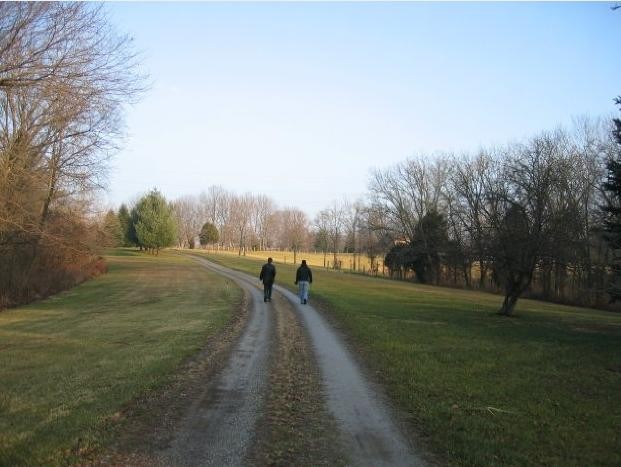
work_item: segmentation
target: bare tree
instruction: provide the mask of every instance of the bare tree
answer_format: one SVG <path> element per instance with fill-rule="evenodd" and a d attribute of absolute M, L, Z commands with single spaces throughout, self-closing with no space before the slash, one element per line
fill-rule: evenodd
<path fill-rule="evenodd" d="M 471 282 L 473 256 L 472 239 L 468 231 L 467 225 L 464 221 L 457 193 L 449 187 L 445 195 L 447 209 L 448 245 L 448 249 L 446 257 L 447 267 L 453 269 L 453 282 L 456 286 L 457 282 L 458 269 L 461 272 L 465 285 L 470 288 Z"/>
<path fill-rule="evenodd" d="M 231 203 L 231 213 L 230 220 L 231 226 L 234 230 L 236 235 L 238 248 L 238 255 L 246 254 L 246 252 L 248 245 L 248 237 L 251 230 L 251 220 L 254 207 L 254 197 L 249 192 L 244 195 L 238 196 L 233 196 Z"/>
<path fill-rule="evenodd" d="M 195 240 L 199 234 L 203 224 L 201 217 L 197 198 L 194 196 L 184 196 L 172 202 L 173 214 L 175 217 L 178 233 L 178 241 L 180 245 L 191 249 L 195 248 Z"/>
<path fill-rule="evenodd" d="M 314 247 L 322 251 L 323 255 L 323 266 L 327 267 L 327 254 L 329 250 L 329 216 L 327 210 L 321 210 L 316 216 L 313 222 L 314 232 Z"/>
<path fill-rule="evenodd" d="M 231 216 L 232 203 L 234 195 L 220 186 L 212 186 L 205 192 L 199 194 L 199 200 L 202 222 L 209 222 L 218 228 L 219 236 L 219 244 L 222 246 L 231 246 L 233 242 L 232 239 L 234 234 L 233 229 L 230 224 Z"/>
<path fill-rule="evenodd" d="M 121 129 L 123 104 L 136 98 L 143 90 L 143 81 L 129 38 L 116 34 L 108 24 L 101 6 L 81 3 L 26 3 L 0 2 L 0 169 L 0 195 L 4 202 L 0 210 L 0 256 L 18 255 L 25 274 L 3 273 L 1 278 L 23 276 L 27 282 L 36 269 L 41 247 L 49 248 L 56 242 L 69 242 L 75 250 L 80 244 L 73 239 L 64 239 L 52 234 L 53 228 L 50 224 L 66 206 L 89 197 L 89 193 L 102 187 L 105 181 L 108 158 L 115 148 Z M 9 287 L 22 287 L 12 283 Z"/>
<path fill-rule="evenodd" d="M 41 193 L 40 225 L 45 223 L 52 204 L 56 199 L 103 187 L 107 158 L 114 149 L 119 135 L 123 103 L 134 99 L 143 89 L 137 61 L 128 37 L 116 35 L 107 23 L 101 7 L 83 4 L 51 3 L 7 3 L 0 4 L 0 88 L 3 104 L 3 130 L 6 146 L 0 148 L 10 161 L 20 160 L 41 173 L 47 190 Z"/>
<path fill-rule="evenodd" d="M 347 200 L 335 200 L 330 207 L 321 212 L 321 217 L 325 219 L 326 223 L 327 231 L 326 230 L 329 247 L 333 254 L 333 263 L 332 267 L 335 269 L 340 269 L 340 263 L 338 259 L 338 252 L 340 251 L 345 225 L 345 221 L 347 213 Z"/>
<path fill-rule="evenodd" d="M 273 215 L 275 211 L 275 203 L 268 197 L 264 195 L 257 195 L 255 198 L 254 209 L 251 218 L 251 222 L 254 234 L 257 240 L 259 249 L 264 250 L 269 246 L 270 234 L 273 229 Z"/>
<path fill-rule="evenodd" d="M 200 194 L 198 199 L 201 213 L 203 220 L 211 223 L 217 225 L 219 218 L 219 212 L 222 208 L 227 192 L 222 186 L 210 186 L 207 191 Z"/>
<path fill-rule="evenodd" d="M 422 156 L 416 159 L 410 159 L 389 169 L 382 171 L 378 170 L 373 173 L 370 185 L 370 191 L 373 205 L 378 209 L 383 209 L 386 220 L 385 225 L 395 229 L 394 236 L 401 237 L 411 243 L 417 234 L 417 224 L 429 211 L 443 212 L 444 208 L 442 195 L 448 175 L 449 165 L 447 158 L 439 156 L 430 161 L 427 157 Z"/>
<path fill-rule="evenodd" d="M 358 200 L 353 203 L 349 203 L 345 201 L 344 232 L 347 240 L 346 245 L 347 250 L 352 253 L 353 257 L 352 266 L 353 271 L 357 269 L 357 260 L 359 264 L 360 242 L 361 217 L 364 206 L 361 200 Z"/>
<path fill-rule="evenodd" d="M 543 134 L 532 139 L 527 144 L 508 147 L 502 177 L 506 184 L 497 183 L 497 187 L 503 187 L 493 195 L 502 201 L 492 220 L 492 226 L 496 233 L 494 249 L 494 267 L 497 280 L 504 288 L 505 298 L 499 313 L 509 316 L 513 314 L 517 300 L 530 286 L 536 266 L 549 247 L 553 212 L 551 204 L 552 187 L 558 185 L 558 171 L 559 146 L 555 134 Z"/>
<path fill-rule="evenodd" d="M 295 208 L 286 208 L 280 211 L 281 233 L 281 241 L 283 246 L 293 252 L 294 256 L 293 263 L 297 264 L 297 255 L 300 250 L 307 245 L 309 235 L 309 231 L 308 227 L 309 223 L 308 219 L 305 213 L 299 209 Z"/>
<path fill-rule="evenodd" d="M 486 213 L 488 197 L 491 187 L 490 177 L 495 173 L 494 160 L 490 152 L 480 151 L 474 158 L 463 156 L 459 159 L 454 159 L 453 166 L 448 189 L 454 197 L 449 218 L 452 223 L 456 238 L 461 235 L 461 242 L 465 251 L 469 249 L 479 265 L 479 287 L 484 288 L 489 266 L 490 228 Z"/>
<path fill-rule="evenodd" d="M 361 251 L 365 253 L 370 262 L 371 273 L 377 274 L 378 270 L 378 257 L 386 254 L 393 242 L 393 240 L 388 233 L 390 230 L 385 227 L 381 216 L 383 211 L 376 209 L 372 206 L 364 206 L 360 212 L 359 242 Z"/>

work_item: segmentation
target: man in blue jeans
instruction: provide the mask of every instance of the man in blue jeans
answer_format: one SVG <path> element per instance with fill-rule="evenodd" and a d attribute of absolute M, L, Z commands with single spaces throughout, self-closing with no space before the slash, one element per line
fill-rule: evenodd
<path fill-rule="evenodd" d="M 301 266 L 297 269 L 296 274 L 296 278 L 295 283 L 298 287 L 300 299 L 302 304 L 307 304 L 308 299 L 309 287 L 312 282 L 312 273 L 310 269 L 307 265 L 306 260 L 302 260 Z"/>

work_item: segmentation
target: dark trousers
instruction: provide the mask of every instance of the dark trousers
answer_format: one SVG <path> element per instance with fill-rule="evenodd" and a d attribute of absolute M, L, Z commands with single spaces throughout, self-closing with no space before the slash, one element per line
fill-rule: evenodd
<path fill-rule="evenodd" d="M 272 283 L 264 283 L 264 299 L 271 300 L 272 290 Z"/>

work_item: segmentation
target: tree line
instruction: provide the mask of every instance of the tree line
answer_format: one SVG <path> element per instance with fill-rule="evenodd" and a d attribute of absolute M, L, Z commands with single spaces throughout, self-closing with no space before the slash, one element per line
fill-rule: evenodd
<path fill-rule="evenodd" d="M 600 307 L 621 295 L 618 279 L 621 269 L 621 125 L 618 119 L 578 119 L 572 128 L 543 132 L 525 141 L 481 150 L 473 154 L 420 154 L 393 166 L 377 170 L 370 176 L 368 195 L 361 200 L 336 200 L 311 219 L 297 207 L 279 207 L 265 194 L 236 194 L 216 185 L 197 196 L 186 196 L 169 202 L 155 189 L 134 204 L 100 216 L 95 213 L 96 192 L 105 185 L 107 163 L 122 133 L 123 106 L 143 93 L 145 78 L 129 38 L 115 32 L 100 6 L 86 3 L 27 3 L 5 2 L 0 5 L 0 308 L 40 297 L 69 286 L 101 270 L 100 247 L 110 245 L 134 245 L 154 253 L 169 245 L 193 248 L 199 244 L 237 250 L 240 255 L 251 249 L 280 249 L 292 251 L 295 262 L 300 251 L 317 250 L 324 253 L 324 265 L 340 268 L 339 253 L 346 252 L 354 254 L 353 269 L 358 269 L 356 258 L 367 256 L 376 272 L 380 258 L 394 277 L 413 278 L 422 283 L 486 289 L 504 293 L 505 298 L 500 312 L 511 316 L 518 298 L 525 294 L 545 299 Z"/>
<path fill-rule="evenodd" d="M 419 157 L 385 170 L 376 171 L 371 182 L 371 208 L 376 211 L 382 229 L 386 229 L 402 241 L 391 248 L 386 260 L 397 271 L 413 270 L 420 282 L 501 290 L 505 297 L 500 313 L 511 315 L 519 297 L 525 293 L 545 299 L 600 307 L 607 302 L 611 277 L 610 268 L 613 251 L 606 235 L 603 206 L 610 204 L 610 194 L 605 185 L 608 161 L 619 159 L 619 145 L 609 121 L 584 119 L 577 120 L 572 130 L 559 129 L 542 133 L 523 142 L 480 151 L 470 155 L 441 155 L 431 159 Z"/>
<path fill-rule="evenodd" d="M 314 250 L 324 252 L 324 264 L 334 268 L 342 266 L 337 256 L 344 252 L 354 254 L 353 269 L 357 268 L 356 257 L 366 256 L 371 261 L 371 272 L 376 271 L 379 258 L 388 267 L 393 277 L 414 279 L 422 283 L 484 289 L 503 293 L 505 297 L 500 312 L 511 316 L 519 297 L 525 295 L 553 301 L 603 307 L 615 296 L 616 271 L 621 269 L 616 237 L 621 203 L 621 141 L 618 119 L 576 119 L 572 128 L 543 132 L 522 142 L 481 150 L 473 154 L 422 154 L 387 168 L 376 170 L 370 178 L 368 196 L 358 201 L 336 200 L 310 220 L 303 211 L 293 207 L 278 208 L 275 202 L 264 195 L 236 194 L 216 185 L 197 196 L 185 196 L 168 203 L 166 208 L 171 220 L 165 244 L 189 248 L 205 245 L 236 250 L 241 256 L 248 250 L 291 250 L 294 263 L 300 251 Z M 116 215 L 123 226 L 120 244 L 154 248 L 137 231 L 143 197 L 130 211 L 124 204 Z M 155 191 L 146 196 L 162 196 Z"/>

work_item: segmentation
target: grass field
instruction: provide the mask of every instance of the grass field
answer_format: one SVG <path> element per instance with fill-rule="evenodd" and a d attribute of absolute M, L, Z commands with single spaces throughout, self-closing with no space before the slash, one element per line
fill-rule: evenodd
<path fill-rule="evenodd" d="M 0 313 L 0 465 L 54 465 L 70 463 L 104 445 L 112 434 L 111 423 L 126 404 L 167 383 L 182 360 L 198 350 L 207 339 L 227 323 L 241 298 L 241 292 L 228 281 L 207 271 L 186 258 L 164 253 L 156 257 L 135 252 L 121 250 L 108 257 L 109 273 L 48 300 Z"/>
<path fill-rule="evenodd" d="M 562 466 L 621 465 L 621 315 L 527 300 L 519 300 L 515 319 L 495 315 L 502 297 L 476 292 L 439 288 L 333 272 L 315 268 L 311 300 L 318 298 L 386 385 L 389 394 L 409 415 L 430 448 L 452 465 L 557 465 Z M 258 275 L 262 261 L 230 255 L 208 255 L 223 264 Z M 295 267 L 289 264 L 277 264 L 277 283 L 293 288 Z"/>
<path fill-rule="evenodd" d="M 306 259 L 309 266 L 332 268 L 334 262 L 333 253 L 328 253 L 324 258 L 324 254 L 320 252 L 298 252 L 296 258 L 298 266 L 302 259 Z M 273 250 L 267 251 L 257 251 L 247 251 L 245 257 L 257 259 L 264 261 L 271 256 L 276 262 L 286 264 L 293 264 L 294 256 L 292 251 L 277 251 Z M 341 264 L 341 269 L 346 270 L 353 270 L 354 255 L 350 253 L 338 253 L 337 259 Z M 370 270 L 370 260 L 364 255 L 356 255 L 356 270 L 366 272 Z M 238 256 L 238 251 L 219 251 L 218 254 L 223 255 Z M 382 274 L 382 262 L 383 258 L 380 257 L 376 260 L 379 264 L 379 274 Z M 202 253 L 206 252 L 201 250 Z"/>

